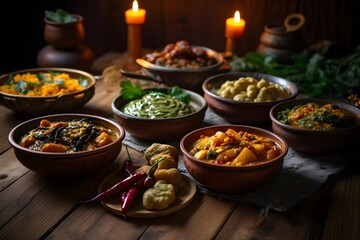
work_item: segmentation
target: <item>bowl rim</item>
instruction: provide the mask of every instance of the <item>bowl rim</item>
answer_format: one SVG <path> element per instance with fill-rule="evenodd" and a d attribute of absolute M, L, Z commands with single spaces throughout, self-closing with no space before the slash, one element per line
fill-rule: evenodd
<path fill-rule="evenodd" d="M 283 138 L 276 134 L 268 130 L 261 128 L 253 126 L 248 125 L 226 124 L 221 125 L 217 125 L 209 126 L 197 129 L 187 134 L 181 139 L 180 144 L 180 148 L 182 153 L 189 159 L 197 164 L 205 166 L 209 168 L 214 168 L 223 170 L 227 171 L 236 170 L 252 170 L 266 167 L 270 165 L 275 164 L 279 161 L 283 161 L 284 158 L 288 152 L 289 147 L 287 142 Z M 192 135 L 198 134 L 201 135 L 200 133 L 207 129 L 216 128 L 241 128 L 249 130 L 253 130 L 266 133 L 271 136 L 271 139 L 276 139 L 284 144 L 284 148 L 279 147 L 282 151 L 280 155 L 275 158 L 265 162 L 258 163 L 253 165 L 235 166 L 222 165 L 218 164 L 211 163 L 197 159 L 190 154 L 185 147 L 185 141 Z"/>
<path fill-rule="evenodd" d="M 72 73 L 81 75 L 86 77 L 92 81 L 83 89 L 75 92 L 67 93 L 55 96 L 30 96 L 14 94 L 7 93 L 0 91 L 0 95 L 2 95 L 10 98 L 19 99 L 39 99 L 48 100 L 59 99 L 66 96 L 77 95 L 78 95 L 87 91 L 91 88 L 95 87 L 96 81 L 95 77 L 91 74 L 87 72 L 81 70 L 68 68 L 48 67 L 45 67 L 41 68 L 32 68 L 19 70 L 4 74 L 0 76 L 0 78 L 7 78 L 11 75 L 19 74 L 24 73 L 31 72 L 52 71 L 57 72 Z"/>
<path fill-rule="evenodd" d="M 103 152 L 110 148 L 114 147 L 123 141 L 125 137 L 125 131 L 123 127 L 117 123 L 109 119 L 99 116 L 89 114 L 67 113 L 65 114 L 55 114 L 42 116 L 30 119 L 19 124 L 13 128 L 10 132 L 8 136 L 8 140 L 15 150 L 17 149 L 32 155 L 46 156 L 50 158 L 56 158 L 64 155 L 67 156 L 67 159 L 74 159 L 82 157 L 85 155 L 94 155 L 92 154 Z M 119 135 L 117 139 L 111 143 L 107 145 L 97 148 L 93 150 L 74 152 L 69 153 L 47 152 L 34 151 L 19 145 L 14 138 L 15 133 L 21 128 L 29 124 L 45 119 L 57 119 L 59 120 L 63 118 L 69 118 L 72 117 L 75 119 L 86 118 L 93 119 L 106 122 L 111 125 L 117 128 Z"/>
<path fill-rule="evenodd" d="M 168 118 L 153 118 L 155 119 L 148 118 L 144 118 L 132 116 L 125 114 L 122 110 L 117 108 L 115 103 L 121 99 L 122 97 L 123 96 L 119 95 L 113 99 L 111 106 L 113 111 L 116 115 L 120 116 L 124 119 L 141 121 L 152 122 L 161 122 L 180 121 L 188 118 L 189 117 L 196 115 L 202 112 L 206 113 L 205 112 L 207 108 L 207 104 L 204 98 L 199 94 L 193 91 L 186 89 L 182 88 L 182 90 L 186 92 L 190 95 L 191 99 L 192 102 L 195 97 L 200 100 L 201 104 L 200 108 L 193 112 L 184 116 Z M 158 87 L 156 88 L 147 88 L 150 89 L 169 89 L 172 87 Z"/>
<path fill-rule="evenodd" d="M 253 72 L 230 72 L 226 73 L 223 73 L 212 76 L 208 78 L 203 82 L 202 87 L 204 94 L 209 96 L 214 99 L 228 104 L 241 105 L 260 106 L 264 105 L 275 104 L 294 98 L 298 95 L 299 91 L 297 85 L 291 81 L 287 79 L 268 74 Z M 212 90 L 207 88 L 207 85 L 211 82 L 215 81 L 219 78 L 220 79 L 229 76 L 230 77 L 235 75 L 237 79 L 227 79 L 221 80 L 225 82 L 226 80 L 234 81 L 241 77 L 245 77 L 264 78 L 266 81 L 275 82 L 267 78 L 274 78 L 291 86 L 291 89 L 293 89 L 296 91 L 291 91 L 291 95 L 289 97 L 277 100 L 264 102 L 248 102 L 235 100 L 219 96 L 212 91 Z M 285 86 L 279 84 L 283 87 Z"/>
<path fill-rule="evenodd" d="M 142 67 L 148 70 L 159 72 L 178 73 L 197 73 L 211 71 L 215 69 L 217 69 L 224 63 L 224 59 L 222 55 L 218 52 L 208 47 L 191 45 L 190 47 L 193 48 L 198 48 L 203 49 L 207 51 L 208 55 L 213 56 L 217 61 L 217 63 L 208 66 L 196 68 L 175 68 L 167 67 L 156 65 L 145 60 L 146 59 L 140 58 L 136 59 L 136 63 L 140 65 Z"/>
<path fill-rule="evenodd" d="M 346 106 L 346 110 L 350 112 L 351 114 L 356 115 L 360 120 L 360 109 L 354 106 L 343 101 L 329 98 L 301 98 L 297 99 L 291 99 L 277 104 L 270 109 L 269 114 L 271 120 L 273 124 L 275 124 L 280 127 L 290 131 L 295 132 L 306 134 L 306 133 L 311 134 L 327 135 L 338 134 L 352 131 L 356 129 L 360 129 L 360 125 L 349 128 L 343 129 L 328 130 L 324 131 L 325 130 L 319 130 L 300 128 L 294 127 L 283 123 L 279 121 L 275 115 L 278 112 L 289 107 L 293 107 L 300 104 L 303 104 L 312 102 L 320 104 L 333 103 L 342 109 Z"/>

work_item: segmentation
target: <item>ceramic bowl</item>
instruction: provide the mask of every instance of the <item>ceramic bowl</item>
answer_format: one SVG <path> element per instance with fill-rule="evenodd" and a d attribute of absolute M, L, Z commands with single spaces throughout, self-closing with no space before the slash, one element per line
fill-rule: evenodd
<path fill-rule="evenodd" d="M 58 96 L 43 96 L 45 97 L 26 96 L 13 94 L 9 94 L 4 92 L 0 92 L 0 104 L 21 115 L 36 116 L 59 113 L 65 112 L 69 112 L 82 106 L 92 98 L 95 92 L 95 88 L 96 80 L 92 75 L 86 72 L 78 70 L 66 68 L 36 68 L 32 69 L 28 69 L 17 71 L 0 76 L 0 85 L 3 85 L 8 79 L 10 75 L 29 73 L 37 74 L 37 73 L 50 71 L 55 72 L 67 73 L 73 78 L 80 78 L 88 80 L 86 86 L 83 90 Z"/>
<path fill-rule="evenodd" d="M 9 134 L 8 139 L 11 145 L 13 146 L 16 157 L 23 165 L 33 171 L 45 176 L 64 177 L 78 176 L 92 173 L 110 164 L 116 159 L 120 152 L 122 147 L 122 141 L 125 136 L 125 130 L 115 122 L 98 116 L 83 114 L 58 114 L 54 115 L 48 115 L 32 119 L 24 122 L 16 126 Z M 95 123 L 111 129 L 117 133 L 118 137 L 116 140 L 109 144 L 94 150 L 69 153 L 57 153 L 34 151 L 19 145 L 18 143 L 23 135 L 38 126 L 41 120 L 46 119 L 50 121 L 59 120 L 72 120 L 81 119 L 83 118 L 87 118 Z"/>
<path fill-rule="evenodd" d="M 196 68 L 179 68 L 159 66 L 149 62 L 142 58 L 136 59 L 136 63 L 140 65 L 142 68 L 140 72 L 129 72 L 122 69 L 122 74 L 131 77 L 163 83 L 167 86 L 176 86 L 199 93 L 202 93 L 202 84 L 207 78 L 220 72 L 220 68 L 224 63 L 223 56 L 219 53 L 209 48 L 204 47 L 200 46 L 192 46 L 192 48 L 198 48 L 202 49 L 206 51 L 208 55 L 213 57 L 218 61 L 214 64 L 209 66 Z"/>
<path fill-rule="evenodd" d="M 153 119 L 130 116 L 124 113 L 122 109 L 129 101 L 124 99 L 121 95 L 115 98 L 112 103 L 112 110 L 116 121 L 129 133 L 133 136 L 139 139 L 153 142 L 156 141 L 161 142 L 178 141 L 187 133 L 193 130 L 201 125 L 203 121 L 207 107 L 207 105 L 203 97 L 196 93 L 188 90 L 183 90 L 190 95 L 190 106 L 191 104 L 196 111 L 186 116 L 173 118 L 159 119 Z M 165 89 L 164 87 L 159 89 Z"/>
<path fill-rule="evenodd" d="M 295 98 L 298 94 L 298 89 L 295 84 L 288 80 L 270 75 L 251 72 L 232 72 L 230 73 L 225 73 L 213 76 L 209 78 L 203 83 L 202 88 L 204 93 L 204 97 L 208 105 L 214 112 L 228 121 L 235 124 L 256 125 L 258 126 L 268 124 L 270 125 L 271 121 L 269 117 L 269 112 L 272 107 L 278 103 L 286 100 Z M 239 79 L 241 77 L 251 77 L 260 80 L 262 78 L 269 82 L 274 82 L 287 89 L 291 92 L 290 96 L 284 99 L 267 102 L 254 102 L 238 101 L 218 96 L 216 93 L 220 88 L 222 84 L 229 80 L 234 81 Z"/>
<path fill-rule="evenodd" d="M 269 115 L 272 121 L 272 126 L 273 132 L 282 137 L 288 142 L 289 146 L 295 150 L 307 153 L 320 154 L 342 151 L 347 152 L 345 151 L 353 146 L 360 146 L 360 142 L 359 138 L 360 134 L 360 109 L 339 100 L 331 99 L 324 99 L 308 98 L 306 99 L 296 99 L 283 102 L 278 104 L 272 108 Z M 288 108 L 291 108 L 298 105 L 302 105 L 310 102 L 322 105 L 329 103 L 333 103 L 340 108 L 349 112 L 358 118 L 358 126 L 346 129 L 325 131 L 319 130 L 313 130 L 294 127 L 280 122 L 277 117 L 279 112 Z"/>
<path fill-rule="evenodd" d="M 183 155 L 184 164 L 191 176 L 207 188 L 216 191 L 228 193 L 243 193 L 253 191 L 266 185 L 277 176 L 281 171 L 283 164 L 284 157 L 287 153 L 288 149 L 288 145 L 282 138 L 271 132 L 264 129 L 250 126 L 240 125 L 217 125 L 194 130 L 183 137 L 180 143 L 180 148 Z M 253 165 L 237 166 L 229 166 L 210 163 L 206 161 L 200 160 L 192 156 L 189 152 L 192 148 L 193 143 L 202 135 L 210 136 L 219 131 L 225 132 L 229 127 L 236 131 L 245 131 L 267 137 L 273 140 L 281 148 L 281 154 L 277 157 L 269 161 Z"/>

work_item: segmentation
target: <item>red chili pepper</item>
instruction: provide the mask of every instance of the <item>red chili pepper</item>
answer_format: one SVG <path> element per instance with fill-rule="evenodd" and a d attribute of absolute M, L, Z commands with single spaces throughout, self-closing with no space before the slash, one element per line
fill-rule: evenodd
<path fill-rule="evenodd" d="M 147 176 L 145 180 L 144 179 L 144 184 L 143 184 L 145 189 L 148 189 L 152 187 L 155 183 L 156 182 L 153 175 L 154 175 L 155 167 L 157 167 L 157 166 L 160 162 L 164 160 L 165 159 L 162 159 L 153 164 L 147 172 Z"/>
<path fill-rule="evenodd" d="M 126 195 L 124 200 L 122 204 L 122 213 L 124 217 L 125 217 L 128 211 L 128 210 L 136 197 L 142 188 L 143 186 L 144 180 L 141 180 L 138 182 L 126 192 Z"/>
<path fill-rule="evenodd" d="M 133 175 L 132 169 L 133 167 L 133 162 L 129 153 L 127 146 L 126 145 L 126 150 L 128 157 L 128 159 L 123 163 L 122 167 L 121 172 L 124 177 L 125 178 L 129 176 Z"/>
<path fill-rule="evenodd" d="M 123 204 L 126 198 L 128 191 L 125 191 L 121 193 L 121 204 Z"/>
<path fill-rule="evenodd" d="M 119 182 L 113 186 L 97 195 L 91 199 L 85 201 L 84 203 L 97 202 L 99 202 L 103 200 L 121 193 L 130 188 L 136 183 L 141 180 L 145 179 L 147 177 L 147 173 L 145 172 L 141 172 L 133 175 Z"/>

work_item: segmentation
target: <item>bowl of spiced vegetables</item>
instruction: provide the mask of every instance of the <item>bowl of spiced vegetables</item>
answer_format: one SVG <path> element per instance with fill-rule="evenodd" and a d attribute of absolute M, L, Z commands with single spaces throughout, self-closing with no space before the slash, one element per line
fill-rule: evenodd
<path fill-rule="evenodd" d="M 288 142 L 289 146 L 295 150 L 302 152 L 316 154 L 321 154 L 335 152 L 348 152 L 356 146 L 360 145 L 360 109 L 339 99 L 311 98 L 306 98 L 302 99 L 295 99 L 286 101 L 278 104 L 273 107 L 270 112 L 270 117 L 272 121 L 272 128 L 273 132 L 282 137 Z"/>
<path fill-rule="evenodd" d="M 23 165 L 33 171 L 45 176 L 66 177 L 85 175 L 90 174 L 110 164 L 116 159 L 120 152 L 122 147 L 122 141 L 125 136 L 125 130 L 118 124 L 108 119 L 93 115 L 81 114 L 55 114 L 34 118 L 18 125 L 12 129 L 8 136 L 9 143 L 13 146 L 16 157 Z"/>
<path fill-rule="evenodd" d="M 253 126 L 239 125 L 215 125 L 194 130 L 183 137 L 180 142 L 180 148 L 183 155 L 184 164 L 190 175 L 205 187 L 211 190 L 227 193 L 240 193 L 251 192 L 264 186 L 278 176 L 282 169 L 284 158 L 288 151 L 288 145 L 281 137 L 267 130 Z"/>
<path fill-rule="evenodd" d="M 162 83 L 169 87 L 178 86 L 182 88 L 200 93 L 202 92 L 201 86 L 204 80 L 209 77 L 222 71 L 221 67 L 225 63 L 222 55 L 214 50 L 207 47 L 190 45 L 188 41 L 182 40 L 174 43 L 170 43 L 160 50 L 156 50 L 145 55 L 141 58 L 136 59 L 136 63 L 143 68 L 137 72 L 130 72 L 122 70 L 123 75 Z"/>
<path fill-rule="evenodd" d="M 21 70 L 5 74 L 0 76 L 0 104 L 17 113 L 22 115 L 33 116 L 33 117 L 42 115 L 69 112 L 82 106 L 88 102 L 93 96 L 95 92 L 95 87 L 96 81 L 93 75 L 83 71 L 75 69 L 63 68 L 34 68 Z"/>

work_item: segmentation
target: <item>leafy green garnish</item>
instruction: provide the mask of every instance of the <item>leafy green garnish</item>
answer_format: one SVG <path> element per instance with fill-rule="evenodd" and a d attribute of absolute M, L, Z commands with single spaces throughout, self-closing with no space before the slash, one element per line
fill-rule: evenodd
<path fill-rule="evenodd" d="M 82 78 L 81 75 L 78 79 L 78 83 L 83 87 L 86 88 L 88 84 L 88 80 L 84 78 Z"/>
<path fill-rule="evenodd" d="M 6 85 L 11 85 L 15 83 L 13 76 L 13 74 L 10 74 L 9 77 L 6 82 Z"/>
<path fill-rule="evenodd" d="M 15 90 L 24 94 L 25 94 L 29 91 L 25 88 L 27 87 L 27 82 L 26 82 L 22 80 L 19 81 L 19 82 L 15 84 L 14 88 Z"/>
<path fill-rule="evenodd" d="M 139 99 L 145 95 L 151 92 L 160 92 L 169 95 L 174 98 L 184 102 L 188 104 L 190 102 L 190 98 L 189 94 L 184 91 L 184 90 L 177 86 L 164 90 L 165 89 L 142 89 L 140 85 L 137 82 L 134 86 L 129 80 L 125 80 L 120 83 L 121 91 L 120 89 L 120 94 L 124 99 L 128 100 L 132 100 Z"/>
<path fill-rule="evenodd" d="M 47 18 L 55 22 L 67 23 L 72 22 L 76 22 L 77 20 L 75 17 L 66 11 L 61 9 L 57 9 L 56 11 L 47 11 L 46 9 L 45 14 L 46 18 Z"/>
<path fill-rule="evenodd" d="M 136 83 L 134 87 L 131 82 L 128 80 L 120 82 L 120 85 L 122 89 L 121 89 L 120 93 L 124 99 L 128 100 L 132 100 L 141 98 L 144 94 L 142 89 L 140 85 Z"/>
<path fill-rule="evenodd" d="M 310 97 L 343 97 L 354 89 L 360 87 L 360 52 L 355 53 L 351 56 L 337 59 L 328 59 L 317 53 L 312 54 L 307 51 L 305 51 L 293 55 L 293 64 L 280 64 L 273 57 L 251 52 L 242 57 L 238 57 L 236 56 L 231 60 L 230 65 L 232 71 L 251 71 L 264 73 L 285 78 L 297 84 L 300 93 L 307 95 Z"/>

